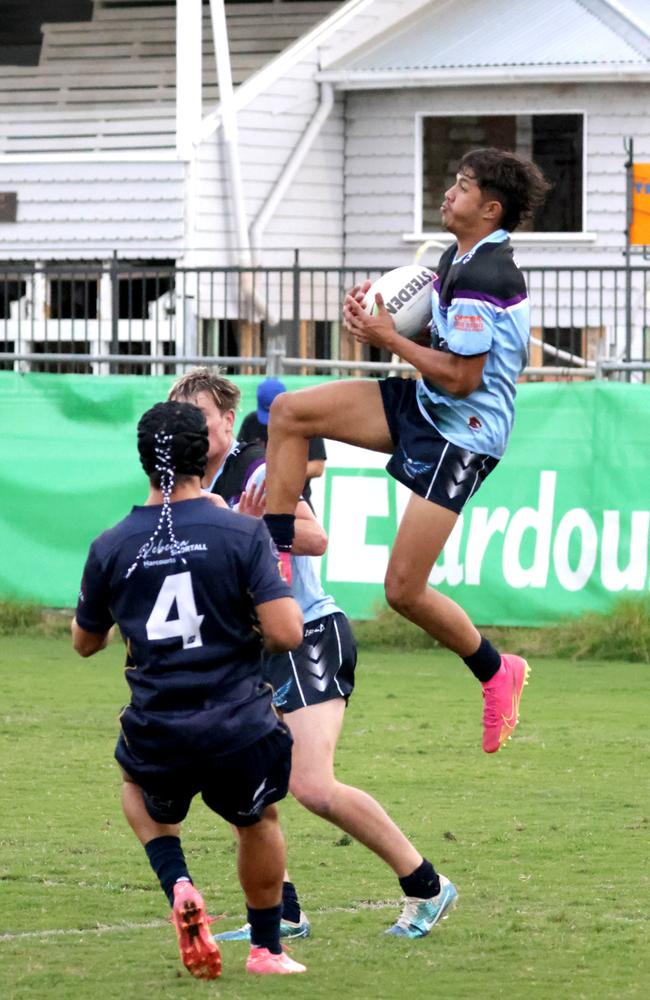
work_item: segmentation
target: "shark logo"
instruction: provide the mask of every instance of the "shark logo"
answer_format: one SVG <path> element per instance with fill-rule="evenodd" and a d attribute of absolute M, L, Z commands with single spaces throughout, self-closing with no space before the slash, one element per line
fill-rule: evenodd
<path fill-rule="evenodd" d="M 280 687 L 274 692 L 273 701 L 273 705 L 277 708 L 279 708 L 286 704 L 291 687 L 293 683 L 293 679 L 291 677 L 287 682 Z"/>
<path fill-rule="evenodd" d="M 433 469 L 433 464 L 420 461 L 405 456 L 404 466 L 403 464 L 404 471 L 409 478 L 414 479 L 419 475 L 425 474 L 429 472 Z"/>

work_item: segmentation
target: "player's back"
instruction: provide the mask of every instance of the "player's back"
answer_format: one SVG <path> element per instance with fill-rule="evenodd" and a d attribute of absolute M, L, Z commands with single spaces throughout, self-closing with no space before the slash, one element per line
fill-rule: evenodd
<path fill-rule="evenodd" d="M 245 745 L 250 729 L 263 724 L 268 714 L 268 696 L 260 684 L 261 636 L 255 628 L 255 605 L 290 595 L 280 576 L 265 526 L 258 520 L 217 508 L 207 497 L 177 502 L 171 506 L 174 534 L 178 543 L 175 555 L 168 532 L 153 538 L 161 513 L 160 506 L 134 507 L 129 516 L 93 542 L 82 587 L 88 598 L 80 604 L 82 625 L 85 605 L 92 612 L 96 587 L 105 588 L 113 619 L 118 623 L 127 644 L 128 657 L 126 675 L 131 691 L 131 704 L 123 716 L 123 728 L 131 738 L 146 740 L 156 735 L 158 725 L 169 735 L 169 727 L 184 726 L 190 740 L 206 740 L 206 748 L 216 754 L 222 745 L 232 749 Z M 166 742 L 161 730 L 155 739 Z M 274 721 L 268 716 L 268 731 Z M 97 627 L 108 624 L 89 622 Z"/>

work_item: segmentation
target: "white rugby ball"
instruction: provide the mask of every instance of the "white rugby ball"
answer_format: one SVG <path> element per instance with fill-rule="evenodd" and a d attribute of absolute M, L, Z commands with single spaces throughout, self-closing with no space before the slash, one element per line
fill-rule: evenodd
<path fill-rule="evenodd" d="M 245 490 L 249 496 L 254 492 L 259 492 L 261 489 L 264 496 L 266 492 L 266 464 L 264 463 L 257 467 L 245 483 Z"/>
<path fill-rule="evenodd" d="M 391 270 L 380 276 L 371 286 L 365 296 L 362 304 L 365 310 L 374 315 L 377 311 L 375 299 L 376 292 L 381 294 L 385 305 L 392 318 L 398 333 L 407 338 L 415 338 L 432 320 L 431 285 L 436 273 L 429 268 L 419 265 L 405 265 Z"/>

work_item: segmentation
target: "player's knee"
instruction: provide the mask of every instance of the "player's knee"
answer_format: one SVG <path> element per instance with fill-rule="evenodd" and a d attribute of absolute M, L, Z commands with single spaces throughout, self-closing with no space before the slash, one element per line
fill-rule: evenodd
<path fill-rule="evenodd" d="M 409 611 L 413 606 L 416 601 L 416 596 L 406 577 L 402 577 L 396 574 L 387 574 L 385 581 L 385 594 L 387 602 L 391 608 L 399 613 L 403 614 Z"/>
<path fill-rule="evenodd" d="M 293 795 L 301 805 L 313 813 L 325 819 L 330 818 L 331 812 L 332 790 L 328 787 L 324 787 L 309 780 L 299 779 L 291 782 L 290 789 Z"/>
<path fill-rule="evenodd" d="M 295 404 L 290 393 L 282 393 L 273 400 L 269 411 L 270 415 L 269 420 L 272 422 L 274 430 L 290 430 L 297 424 L 297 417 L 295 411 Z"/>
<path fill-rule="evenodd" d="M 275 397 L 270 408 L 270 427 L 276 433 L 288 434 L 303 433 L 307 434 L 310 430 L 313 414 L 306 408 L 304 400 L 300 398 L 300 393 L 286 392 Z"/>

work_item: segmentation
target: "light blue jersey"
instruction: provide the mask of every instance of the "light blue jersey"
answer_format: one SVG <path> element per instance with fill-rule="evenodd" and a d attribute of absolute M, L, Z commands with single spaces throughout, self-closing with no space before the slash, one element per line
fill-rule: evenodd
<path fill-rule="evenodd" d="M 326 594 L 321 583 L 311 556 L 292 556 L 291 560 L 292 572 L 292 580 L 291 587 L 293 596 L 302 611 L 305 624 L 320 618 L 341 611 L 331 596 Z"/>
<path fill-rule="evenodd" d="M 530 330 L 530 310 L 524 278 L 514 262 L 508 233 L 502 228 L 489 235 L 460 258 L 455 257 L 456 243 L 443 254 L 432 288 L 432 348 L 468 357 L 487 353 L 481 385 L 465 398 L 456 397 L 424 377 L 417 384 L 417 399 L 421 414 L 451 443 L 475 453 L 500 458 L 503 454 L 513 425 L 516 382 L 527 362 L 527 348 Z"/>

